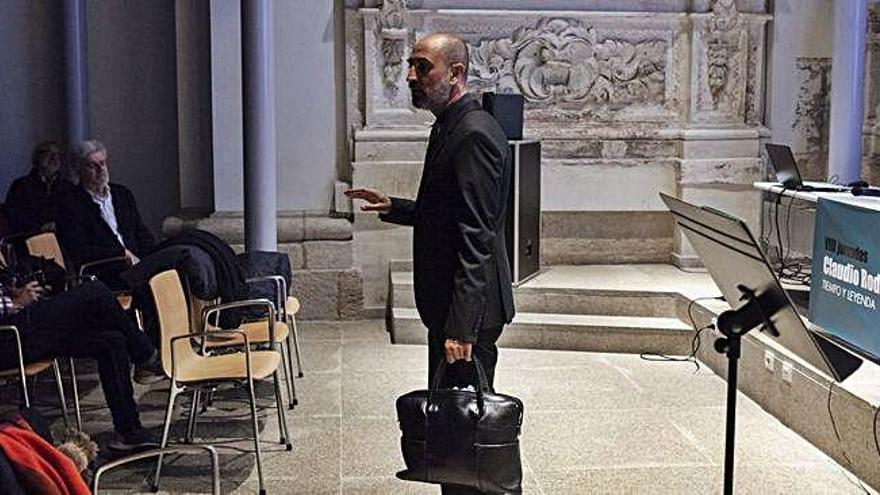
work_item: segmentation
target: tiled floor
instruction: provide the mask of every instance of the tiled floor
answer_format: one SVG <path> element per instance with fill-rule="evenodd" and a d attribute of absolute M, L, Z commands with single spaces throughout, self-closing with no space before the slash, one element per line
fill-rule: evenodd
<path fill-rule="evenodd" d="M 495 388 L 523 399 L 526 411 L 522 443 L 525 493 L 537 494 L 632 493 L 720 493 L 723 451 L 725 382 L 703 367 L 698 373 L 692 364 L 645 361 L 633 355 L 502 349 Z M 394 400 L 399 394 L 424 386 L 426 371 L 425 347 L 389 344 L 383 320 L 350 322 L 302 322 L 300 326 L 306 376 L 296 381 L 300 406 L 288 416 L 295 450 L 286 453 L 279 444 L 274 410 L 264 409 L 261 420 L 266 484 L 269 493 L 302 493 L 401 494 L 440 493 L 437 487 L 398 481 L 393 474 L 403 467 L 398 446 L 399 432 L 395 421 Z M 736 484 L 738 493 L 865 493 L 864 489 L 840 466 L 742 395 L 739 399 Z M 224 493 L 254 493 L 257 487 L 252 441 L 241 440 L 249 435 L 247 408 L 242 394 L 227 390 L 219 394 L 218 409 L 207 412 L 196 433 L 205 441 L 236 436 L 239 440 L 215 442 L 220 451 Z M 164 472 L 162 489 L 174 493 L 209 490 L 203 458 L 172 458 Z M 99 387 L 85 375 L 86 428 L 91 432 L 111 430 Z M 104 485 L 114 494 L 148 490 L 143 481 L 152 464 L 146 463 L 110 476 Z M 158 432 L 168 391 L 160 385 L 140 390 L 144 424 Z M 185 421 L 181 419 L 188 401 L 180 399 L 173 434 L 180 434 Z M 271 387 L 261 386 L 262 404 L 270 405 Z"/>

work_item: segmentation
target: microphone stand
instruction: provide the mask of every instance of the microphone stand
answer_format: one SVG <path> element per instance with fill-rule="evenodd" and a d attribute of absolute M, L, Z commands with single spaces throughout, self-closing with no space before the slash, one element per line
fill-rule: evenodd
<path fill-rule="evenodd" d="M 736 310 L 729 310 L 720 314 L 717 319 L 717 327 L 724 336 L 717 339 L 714 343 L 715 350 L 728 358 L 724 472 L 724 495 L 731 495 L 733 491 L 734 457 L 736 413 L 737 377 L 738 363 L 741 353 L 741 337 L 759 325 L 763 325 L 761 329 L 775 337 L 780 335 L 770 318 L 785 305 L 785 296 L 771 290 L 760 294 L 742 284 L 737 287 L 741 294 L 740 300 L 747 302 Z"/>

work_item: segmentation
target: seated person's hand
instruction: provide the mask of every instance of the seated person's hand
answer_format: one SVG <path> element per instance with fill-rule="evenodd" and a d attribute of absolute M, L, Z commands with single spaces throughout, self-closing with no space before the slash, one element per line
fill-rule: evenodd
<path fill-rule="evenodd" d="M 20 307 L 25 307 L 38 301 L 44 292 L 44 290 L 37 281 L 33 281 L 12 291 L 12 299 L 13 305 Z"/>
<path fill-rule="evenodd" d="M 133 266 L 139 263 L 140 259 L 133 253 L 130 250 L 126 249 L 125 251 L 125 255 L 129 260 L 132 266 Z"/>

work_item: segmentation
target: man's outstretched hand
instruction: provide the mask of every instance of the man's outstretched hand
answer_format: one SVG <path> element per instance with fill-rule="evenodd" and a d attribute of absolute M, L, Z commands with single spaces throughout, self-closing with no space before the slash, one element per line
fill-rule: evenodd
<path fill-rule="evenodd" d="M 446 359 L 449 364 L 453 363 L 460 360 L 471 361 L 472 349 L 472 343 L 470 342 L 462 341 L 454 339 L 446 339 L 444 346 Z"/>
<path fill-rule="evenodd" d="M 356 188 L 345 191 L 344 194 L 351 199 L 360 199 L 368 202 L 361 206 L 361 210 L 366 212 L 373 211 L 381 213 L 387 213 L 391 207 L 391 200 L 389 196 L 378 190 L 367 188 Z"/>

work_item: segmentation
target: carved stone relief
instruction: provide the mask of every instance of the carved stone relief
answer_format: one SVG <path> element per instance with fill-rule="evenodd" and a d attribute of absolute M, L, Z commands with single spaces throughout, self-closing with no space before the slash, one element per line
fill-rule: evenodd
<path fill-rule="evenodd" d="M 810 58 L 805 57 L 796 59 L 797 78 L 799 86 L 792 126 L 795 138 L 793 146 L 803 173 L 809 179 L 816 179 L 824 177 L 827 169 L 827 155 L 829 144 L 831 64 L 830 58 Z"/>
<path fill-rule="evenodd" d="M 380 31 L 383 79 L 385 86 L 393 91 L 397 89 L 397 83 L 400 78 L 403 68 L 403 60 L 407 30 L 405 25 L 407 9 L 405 0 L 384 0 L 381 7 L 379 17 L 381 32 Z"/>
<path fill-rule="evenodd" d="M 716 120 L 720 118 L 732 121 L 745 122 L 745 100 L 748 52 L 748 40 L 747 31 L 736 8 L 735 0 L 715 0 L 711 14 L 706 18 L 699 21 L 695 33 L 697 40 L 695 47 L 697 51 L 698 69 L 695 91 L 697 110 L 705 114 L 701 117 L 706 120 Z"/>
<path fill-rule="evenodd" d="M 471 63 L 470 80 L 475 89 L 521 93 L 530 106 L 545 107 L 559 105 L 570 108 L 603 105 L 624 105 L 636 103 L 651 103 L 661 105 L 665 102 L 667 41 L 662 39 L 632 41 L 619 37 L 600 38 L 595 28 L 576 19 L 556 18 L 542 18 L 533 26 L 525 26 L 515 30 L 510 38 L 484 40 L 471 48 Z"/>

